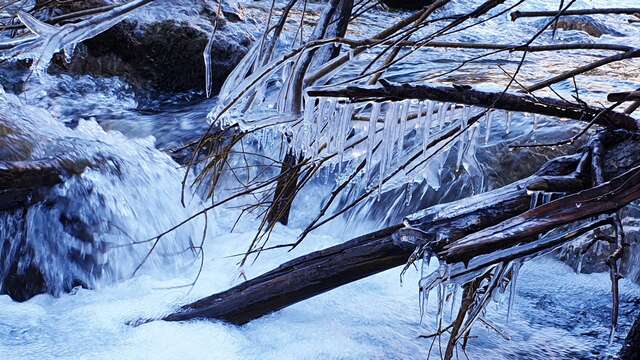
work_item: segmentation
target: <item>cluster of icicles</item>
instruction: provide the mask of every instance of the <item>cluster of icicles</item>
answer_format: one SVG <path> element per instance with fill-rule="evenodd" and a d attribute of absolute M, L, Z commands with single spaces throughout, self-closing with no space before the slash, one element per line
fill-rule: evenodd
<path fill-rule="evenodd" d="M 353 158 L 364 156 L 366 160 L 365 177 L 369 183 L 374 177 L 374 168 L 377 168 L 377 179 L 370 185 L 381 187 L 384 181 L 394 174 L 399 173 L 406 175 L 409 167 L 406 159 L 415 158 L 415 163 L 431 155 L 438 148 L 433 145 L 456 134 L 458 138 L 440 151 L 443 155 L 457 143 L 457 159 L 456 170 L 460 170 L 463 166 L 468 170 L 468 165 L 464 160 L 466 154 L 474 153 L 478 142 L 490 143 L 492 133 L 492 123 L 496 117 L 502 117 L 505 125 L 507 134 L 511 133 L 513 113 L 504 111 L 500 114 L 493 110 L 485 111 L 483 117 L 469 126 L 469 120 L 482 113 L 484 109 L 471 106 L 463 106 L 444 102 L 409 100 L 361 103 L 353 104 L 346 99 L 322 97 L 318 98 L 305 97 L 305 106 L 303 116 L 297 121 L 270 128 L 258 136 L 259 147 L 266 148 L 279 143 L 284 137 L 286 146 L 281 153 L 291 152 L 300 157 L 314 160 L 329 159 L 326 163 L 335 165 L 338 169 L 337 174 L 342 173 L 345 162 Z M 533 122 L 534 130 L 538 121 L 535 116 Z M 420 158 L 414 157 L 421 153 Z"/>
<path fill-rule="evenodd" d="M 507 307 L 506 320 L 509 322 L 516 296 L 517 283 L 520 270 L 524 262 L 541 254 L 518 258 L 509 262 L 500 262 L 496 264 L 491 260 L 500 257 L 500 253 L 495 254 L 483 255 L 473 259 L 467 264 L 460 263 L 448 264 L 442 261 L 436 271 L 426 274 L 433 254 L 425 251 L 422 259 L 421 270 L 421 277 L 419 281 L 419 299 L 421 322 L 424 315 L 431 293 L 435 292 L 436 302 L 436 324 L 438 332 L 442 332 L 445 311 L 450 310 L 449 317 L 452 321 L 454 314 L 454 309 L 460 288 L 464 285 L 480 277 L 484 277 L 473 303 L 469 308 L 465 321 L 458 334 L 463 337 L 478 320 L 485 324 L 490 328 L 498 331 L 499 327 L 493 324 L 485 317 L 488 304 L 492 302 L 504 304 L 505 294 L 507 299 Z M 530 209 L 532 209 L 549 202 L 555 198 L 564 196 L 564 193 L 548 193 L 540 191 L 532 191 L 528 193 L 531 197 Z M 545 235 L 540 235 L 537 241 L 546 241 Z"/>

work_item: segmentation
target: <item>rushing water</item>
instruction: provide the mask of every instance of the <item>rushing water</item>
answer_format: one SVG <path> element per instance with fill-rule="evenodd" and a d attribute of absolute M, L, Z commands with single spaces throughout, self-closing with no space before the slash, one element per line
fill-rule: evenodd
<path fill-rule="evenodd" d="M 191 101 L 192 94 L 152 101 L 138 96 L 122 80 L 60 76 L 26 84 L 26 92 L 18 96 L 3 93 L 0 109 L 20 144 L 36 144 L 28 150 L 19 147 L 12 150 L 27 159 L 71 153 L 98 160 L 102 165 L 57 188 L 52 197 L 66 199 L 61 207 L 36 206 L 28 211 L 29 239 L 39 239 L 35 246 L 58 245 L 49 252 L 94 251 L 76 243 L 56 218 L 74 216 L 95 227 L 95 243 L 108 249 L 100 277 L 91 272 L 84 281 L 95 289 L 76 288 L 60 296 L 40 295 L 24 303 L 12 302 L 8 296 L 0 296 L 0 359 L 172 359 L 391 358 L 423 358 L 439 349 L 438 341 L 418 337 L 434 332 L 435 304 L 429 304 L 424 323 L 420 324 L 417 288 L 418 272 L 408 271 L 401 284 L 398 269 L 390 270 L 295 305 L 241 327 L 203 321 L 184 323 L 155 322 L 138 327 L 126 326 L 127 321 L 163 314 L 186 302 L 225 289 L 241 281 L 242 274 L 252 278 L 293 257 L 330 246 L 393 221 L 422 206 L 454 199 L 477 190 L 461 186 L 478 178 L 439 179 L 443 186 L 416 186 L 414 201 L 405 206 L 401 190 L 391 190 L 378 201 L 372 200 L 348 215 L 355 223 L 342 218 L 313 234 L 292 253 L 277 250 L 265 253 L 254 263 L 238 270 L 236 255 L 245 251 L 258 223 L 245 218 L 230 232 L 239 213 L 234 209 L 217 209 L 209 214 L 202 272 L 194 288 L 186 287 L 197 275 L 199 260 L 186 256 L 170 256 L 202 238 L 202 218 L 161 239 L 158 249 L 134 278 L 130 275 L 145 256 L 149 244 L 130 245 L 158 234 L 203 206 L 196 197 L 184 208 L 179 201 L 184 170 L 161 150 L 178 147 L 206 129 L 205 117 L 217 100 Z M 570 268 L 549 258 L 526 263 L 520 275 L 518 294 L 508 323 L 505 303 L 490 306 L 487 318 L 494 323 L 476 326 L 467 352 L 474 359 L 586 359 L 611 356 L 617 350 L 640 301 L 640 287 L 626 280 L 622 281 L 621 327 L 612 347 L 609 343 L 610 288 L 607 274 L 575 274 Z M 488 182 L 483 189 L 501 184 L 500 171 L 509 171 L 495 160 L 517 155 L 505 149 L 505 143 L 531 137 L 531 118 L 515 115 L 512 134 L 506 135 L 504 122 L 494 120 L 492 142 L 477 149 Z M 391 71 L 394 80 L 412 81 L 451 68 L 460 57 L 475 53 L 428 48 Z M 334 181 L 331 173 L 328 180 L 321 179 L 294 204 L 295 219 L 290 227 L 278 227 L 272 236 L 272 243 L 287 243 L 296 237 L 319 203 L 314 199 Z M 515 43 L 524 39 L 536 25 L 535 20 L 517 22 L 518 32 L 502 34 L 506 15 L 486 24 L 471 37 L 454 35 L 448 40 Z M 486 64 L 503 63 L 507 69 L 515 67 L 517 56 L 507 59 L 491 59 L 472 66 L 445 81 L 482 84 L 494 89 L 506 81 L 499 70 Z M 596 73 L 581 79 L 581 86 L 598 85 L 598 91 L 629 87 L 628 64 L 612 68 L 609 74 Z M 390 21 L 388 13 L 374 11 L 357 20 L 353 33 L 359 35 L 377 31 Z M 555 125 L 543 118 L 537 136 L 541 139 L 574 133 L 578 125 L 569 122 Z M 47 265 L 45 276 L 54 280 L 86 269 L 71 269 L 65 261 L 38 259 Z M 543 70 L 525 71 L 524 79 L 541 78 L 555 65 L 574 61 L 572 57 L 551 57 Z M 15 236 L 23 215 L 12 214 L 0 222 L 2 237 Z M 542 41 L 593 41 L 581 32 L 566 32 L 553 39 L 547 33 Z M 633 1 L 602 1 L 579 1 L 577 7 L 630 5 Z M 638 28 L 596 16 L 607 25 L 638 35 Z M 516 154 L 533 164 L 545 156 L 524 152 Z M 469 10 L 469 2 L 460 0 L 447 13 Z M 256 12 L 265 12 L 268 1 L 246 3 Z M 557 7 L 538 0 L 525 3 L 524 8 Z M 606 36 L 603 41 L 623 44 L 631 39 Z M 557 89 L 565 94 L 574 90 L 565 82 Z M 518 176 L 525 176 L 537 166 L 520 168 Z M 603 83 L 614 74 L 615 84 Z M 534 55 L 527 60 L 532 63 L 540 59 Z"/>

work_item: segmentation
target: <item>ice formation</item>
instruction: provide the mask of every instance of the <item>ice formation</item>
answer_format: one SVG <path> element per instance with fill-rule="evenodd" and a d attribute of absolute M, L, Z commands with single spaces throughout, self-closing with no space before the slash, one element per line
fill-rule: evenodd
<path fill-rule="evenodd" d="M 125 18 L 133 11 L 151 2 L 151 0 L 134 0 L 83 21 L 57 26 L 47 24 L 22 11 L 17 12 L 18 19 L 36 36 L 28 36 L 0 45 L 0 49 L 6 49 L 0 52 L 0 58 L 5 59 L 16 57 L 34 59 L 33 70 L 36 75 L 43 74 L 48 67 L 55 53 L 63 49 L 67 61 L 72 57 L 76 45 L 85 40 L 92 38 L 114 26 Z"/>

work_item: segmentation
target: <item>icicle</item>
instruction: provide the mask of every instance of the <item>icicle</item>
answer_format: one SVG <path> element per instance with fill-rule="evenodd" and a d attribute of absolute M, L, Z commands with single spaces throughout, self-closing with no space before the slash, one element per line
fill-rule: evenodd
<path fill-rule="evenodd" d="M 423 122 L 424 106 L 423 102 L 418 100 L 412 100 L 412 106 L 415 102 L 418 108 L 416 114 L 416 119 L 414 129 L 416 130 L 416 134 L 418 134 L 418 129 L 419 129 L 424 126 Z"/>
<path fill-rule="evenodd" d="M 338 104 L 335 98 L 331 98 L 327 100 L 322 113 L 322 121 L 321 125 L 323 129 L 324 128 L 326 136 L 325 141 L 327 144 L 327 152 L 333 152 L 333 146 L 335 145 L 335 141 L 333 139 L 334 134 L 332 127 L 334 115 L 338 108 Z"/>
<path fill-rule="evenodd" d="M 304 105 L 305 105 L 303 117 L 303 123 L 302 125 L 304 129 L 304 136 L 303 140 L 301 144 L 301 152 L 306 158 L 312 151 L 312 144 L 318 140 L 314 138 L 315 132 L 314 126 L 315 122 L 315 108 L 316 98 L 310 98 L 305 93 L 304 100 Z"/>
<path fill-rule="evenodd" d="M 354 108 L 354 104 L 350 103 L 344 106 L 340 122 L 339 135 L 339 172 L 342 172 L 342 168 L 344 160 L 344 156 L 346 140 L 348 135 L 351 128 L 351 122 L 353 114 Z"/>
<path fill-rule="evenodd" d="M 493 115 L 493 110 L 488 110 L 487 114 L 486 115 L 486 129 L 485 140 L 485 144 L 486 146 L 489 142 L 491 134 L 492 121 Z"/>
<path fill-rule="evenodd" d="M 420 323 L 421 325 L 424 317 L 425 310 L 428 305 L 429 294 L 430 290 L 425 289 L 421 287 L 419 281 L 419 287 L 421 295 L 419 300 L 420 306 Z M 431 256 L 428 251 L 424 251 L 421 264 L 421 274 L 420 279 L 425 278 L 425 268 L 429 269 L 428 268 L 430 264 Z M 421 304 L 420 302 L 421 299 Z"/>
<path fill-rule="evenodd" d="M 402 154 L 404 150 L 404 141 L 406 129 L 406 125 L 409 113 L 411 106 L 411 100 L 405 100 L 401 103 L 403 103 L 402 111 L 400 115 L 399 140 L 398 138 L 398 154 Z"/>
<path fill-rule="evenodd" d="M 293 96 L 289 96 L 292 92 L 290 85 L 291 85 L 294 68 L 296 64 L 293 62 L 289 62 L 283 67 L 281 75 L 281 79 L 282 85 L 277 100 L 277 109 L 284 112 L 289 111 L 292 107 L 293 100 Z"/>
<path fill-rule="evenodd" d="M 513 113 L 509 111 L 507 112 L 506 113 L 506 132 L 508 136 L 511 133 L 512 127 Z"/>
<path fill-rule="evenodd" d="M 442 329 L 442 323 L 445 303 L 446 299 L 445 292 L 445 284 L 441 281 L 440 281 L 437 288 L 438 304 L 436 320 L 438 330 Z M 441 262 L 441 263 L 437 271 L 439 279 L 447 279 L 449 270 L 448 266 L 445 262 Z"/>
<path fill-rule="evenodd" d="M 480 124 L 476 123 L 469 128 L 470 142 L 468 146 L 463 155 L 463 166 L 467 172 L 472 172 L 474 164 L 478 169 L 480 166 L 476 157 L 476 151 L 478 140 L 480 133 L 479 125 Z M 483 188 L 484 180 L 481 180 L 480 188 Z M 482 179 L 481 174 L 477 177 Z M 465 159 L 468 160 L 470 159 L 470 161 L 465 161 Z"/>
<path fill-rule="evenodd" d="M 371 170 L 373 158 L 373 153 L 376 143 L 376 134 L 377 124 L 379 117 L 381 108 L 381 104 L 378 102 L 374 102 L 372 106 L 371 115 L 370 114 L 368 133 L 367 146 L 366 163 L 366 168 L 367 180 L 371 174 Z"/>
<path fill-rule="evenodd" d="M 579 259 L 576 271 L 577 273 L 581 273 L 583 262 L 584 255 L 580 249 L 580 251 L 578 255 L 578 259 Z"/>
<path fill-rule="evenodd" d="M 398 103 L 391 102 L 388 107 L 386 112 L 383 137 L 382 158 L 380 166 L 379 177 L 378 195 L 380 197 L 382 185 L 386 171 L 391 159 L 395 142 L 394 135 L 397 122 Z"/>
<path fill-rule="evenodd" d="M 453 124 L 455 120 L 455 104 L 445 103 L 445 106 L 442 113 L 443 119 L 441 123 L 441 125 L 442 123 L 445 127 Z"/>
<path fill-rule="evenodd" d="M 510 290 L 508 303 L 507 316 L 507 324 L 510 320 L 510 316 L 515 300 L 516 295 L 517 283 L 519 271 L 522 265 L 522 260 L 518 260 L 513 263 L 511 273 Z"/>
<path fill-rule="evenodd" d="M 453 316 L 455 304 L 455 301 L 458 290 L 458 286 L 455 284 L 451 284 L 452 289 L 450 292 L 451 301 L 451 305 L 449 315 L 449 320 L 451 321 L 453 320 Z"/>
<path fill-rule="evenodd" d="M 442 322 L 444 306 L 444 285 L 440 284 L 439 284 L 437 288 L 437 308 L 436 321 L 436 325 L 438 332 L 442 327 Z"/>
<path fill-rule="evenodd" d="M 413 194 L 414 188 L 414 181 L 412 180 L 410 181 L 408 181 L 406 187 L 405 200 L 404 204 L 405 206 L 409 206 L 411 202 Z"/>
<path fill-rule="evenodd" d="M 542 191 L 530 191 L 529 193 L 531 197 L 530 206 L 530 210 L 536 208 L 538 204 L 538 198 L 541 192 Z"/>
<path fill-rule="evenodd" d="M 429 143 L 429 139 L 430 139 L 433 116 L 434 101 L 427 101 L 427 105 L 425 118 L 425 122 L 423 132 L 423 153 L 426 153 Z"/>
<path fill-rule="evenodd" d="M 464 152 L 466 147 L 467 136 L 466 132 L 459 135 L 458 149 L 458 153 L 456 167 L 456 171 L 459 171 L 462 164 L 462 160 Z M 469 110 L 468 106 L 463 106 L 462 111 L 462 116 L 460 119 L 460 131 L 465 131 L 467 125 Z"/>
<path fill-rule="evenodd" d="M 424 112 L 424 102 L 420 101 L 418 101 L 418 110 L 416 116 L 416 123 L 415 127 L 416 131 L 416 135 L 419 133 L 417 129 L 422 128 L 422 137 L 423 143 L 427 132 L 429 131 L 426 127 L 426 123 L 424 123 L 425 121 L 426 116 Z"/>
<path fill-rule="evenodd" d="M 212 89 L 212 61 L 211 56 L 212 48 L 214 41 L 215 27 L 209 36 L 209 38 L 204 50 L 203 53 L 205 68 L 205 81 L 206 97 L 209 98 L 211 97 Z"/>
<path fill-rule="evenodd" d="M 436 112 L 431 113 L 432 123 L 433 127 L 438 128 L 439 130 L 438 114 L 437 110 Z M 436 102 L 434 102 L 434 111 L 435 109 L 440 107 L 440 104 Z M 434 130 L 432 129 L 431 129 L 432 131 Z"/>
<path fill-rule="evenodd" d="M 333 114 L 331 114 L 328 120 L 328 124 L 329 134 L 331 138 L 328 149 L 331 154 L 337 151 L 339 146 L 339 136 L 340 122 L 342 118 L 342 114 L 344 110 L 344 105 L 336 102 L 336 107 Z"/>
<path fill-rule="evenodd" d="M 437 114 L 438 120 L 437 119 L 439 126 L 439 130 L 443 130 L 444 129 L 444 125 L 445 119 L 444 114 L 446 110 L 444 109 L 449 105 L 446 103 L 440 103 L 439 106 Z"/>

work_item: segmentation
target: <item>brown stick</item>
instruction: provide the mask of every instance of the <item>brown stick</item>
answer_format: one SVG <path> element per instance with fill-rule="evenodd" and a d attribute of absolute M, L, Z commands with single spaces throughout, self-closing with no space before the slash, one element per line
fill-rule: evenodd
<path fill-rule="evenodd" d="M 636 101 L 640 101 L 640 91 L 628 91 L 630 92 L 626 92 L 610 93 L 606 99 L 610 102 L 619 102 Z"/>
<path fill-rule="evenodd" d="M 475 257 L 520 244 L 536 235 L 549 231 L 563 224 L 570 223 L 600 214 L 613 212 L 625 206 L 630 202 L 640 198 L 640 167 L 635 167 L 612 180 L 599 186 L 570 195 L 536 208 L 497 225 L 472 234 L 464 238 L 447 245 L 440 255 L 451 263 L 462 261 L 466 262 Z"/>

